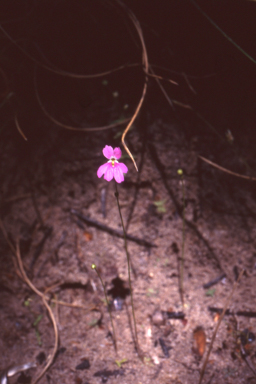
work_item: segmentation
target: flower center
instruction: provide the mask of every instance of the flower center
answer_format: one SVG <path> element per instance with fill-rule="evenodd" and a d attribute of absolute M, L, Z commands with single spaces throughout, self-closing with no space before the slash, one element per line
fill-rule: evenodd
<path fill-rule="evenodd" d="M 118 163 L 117 159 L 115 157 L 111 157 L 111 159 L 107 162 L 111 163 L 112 167 L 114 167 L 116 162 L 117 163 Z"/>

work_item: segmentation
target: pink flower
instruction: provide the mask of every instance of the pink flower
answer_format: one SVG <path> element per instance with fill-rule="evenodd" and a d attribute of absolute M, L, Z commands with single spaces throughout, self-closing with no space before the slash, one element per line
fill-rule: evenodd
<path fill-rule="evenodd" d="M 108 181 L 111 181 L 114 177 L 117 183 L 120 183 L 124 181 L 124 177 L 123 173 L 127 173 L 128 169 L 126 165 L 117 161 L 121 157 L 122 153 L 120 148 L 116 148 L 114 149 L 110 146 L 106 145 L 104 149 L 103 150 L 103 155 L 110 160 L 106 163 L 100 166 L 97 172 L 97 176 L 100 178 L 104 173 L 104 179 Z"/>

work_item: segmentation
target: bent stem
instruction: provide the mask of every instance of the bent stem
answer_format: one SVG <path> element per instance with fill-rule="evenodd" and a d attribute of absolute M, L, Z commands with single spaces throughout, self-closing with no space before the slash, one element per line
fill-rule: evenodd
<path fill-rule="evenodd" d="M 123 221 L 121 210 L 119 200 L 119 195 L 117 187 L 117 183 L 115 183 L 116 190 L 115 195 L 117 202 L 119 212 L 121 220 L 122 227 L 123 229 L 124 239 L 124 243 L 127 259 L 128 271 L 129 283 L 129 287 L 131 295 L 131 302 L 134 327 L 135 347 L 138 354 L 140 355 L 139 343 L 138 342 L 137 329 L 135 316 L 135 312 L 133 298 L 133 293 L 131 281 L 131 272 L 130 261 L 130 257 L 128 252 L 127 243 L 126 233 Z"/>
<path fill-rule="evenodd" d="M 117 341 L 116 337 L 115 332 L 113 321 L 113 320 L 110 308 L 110 304 L 107 297 L 106 289 L 100 274 L 98 270 L 97 269 L 95 264 L 93 264 L 92 263 L 91 268 L 95 270 L 99 278 L 103 288 L 105 297 L 107 304 L 109 314 L 112 328 L 113 334 L 113 341 L 116 354 L 117 352 Z"/>

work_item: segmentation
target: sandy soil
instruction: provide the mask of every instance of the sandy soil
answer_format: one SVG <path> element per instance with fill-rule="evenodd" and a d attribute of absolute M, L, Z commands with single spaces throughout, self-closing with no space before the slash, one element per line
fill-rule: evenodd
<path fill-rule="evenodd" d="M 255 311 L 256 292 L 255 287 L 255 222 L 256 208 L 254 184 L 223 173 L 200 160 L 198 154 L 206 156 L 228 168 L 244 172 L 243 165 L 229 144 L 221 145 L 217 155 L 210 151 L 215 139 L 209 135 L 203 138 L 196 135 L 184 137 L 177 124 L 159 119 L 145 125 L 141 119 L 129 135 L 129 145 L 139 167 L 138 174 L 127 156 L 121 160 L 130 168 L 124 183 L 118 186 L 122 212 L 129 235 L 136 237 L 136 241 L 127 240 L 133 268 L 132 282 L 139 343 L 144 357 L 143 361 L 136 355 L 132 327 L 132 317 L 126 258 L 123 239 L 99 228 L 98 224 L 121 231 L 121 224 L 115 197 L 115 184 L 96 177 L 97 168 L 105 161 L 101 151 L 105 144 L 119 146 L 120 142 L 108 133 L 82 135 L 58 131 L 49 139 L 48 146 L 39 147 L 23 162 L 12 141 L 7 141 L 1 157 L 2 173 L 2 222 L 10 243 L 14 245 L 19 240 L 22 261 L 28 278 L 40 292 L 48 291 L 48 297 L 59 331 L 58 350 L 52 365 L 41 379 L 41 383 L 72 383 L 76 384 L 97 383 L 197 383 L 219 315 L 210 311 L 208 307 L 223 308 L 231 292 L 237 275 L 242 269 L 246 271 L 233 295 L 229 308 L 233 315 L 225 316 L 219 329 L 205 373 L 204 383 L 255 383 L 254 375 L 248 364 L 256 365 L 254 334 L 256 330 L 255 313 L 247 317 L 245 312 Z M 54 351 L 54 333 L 51 319 L 41 298 L 23 280 L 16 260 L 1 230 L 1 259 L 0 366 L 2 370 L 30 362 L 38 366 L 10 378 L 9 383 L 30 383 L 39 375 Z M 179 288 L 183 225 L 183 185 L 185 194 L 184 307 L 182 306 Z M 96 264 L 108 292 L 117 340 L 117 354 L 113 348 L 112 329 L 102 286 L 96 272 L 90 268 L 92 263 Z M 168 313 L 184 313 L 183 319 L 168 319 Z M 203 285 L 221 276 L 220 282 L 206 289 Z M 74 211 L 96 222 L 96 226 L 79 218 Z M 177 173 L 178 168 L 184 171 L 183 183 Z M 242 356 L 241 346 L 245 351 L 246 358 Z"/>

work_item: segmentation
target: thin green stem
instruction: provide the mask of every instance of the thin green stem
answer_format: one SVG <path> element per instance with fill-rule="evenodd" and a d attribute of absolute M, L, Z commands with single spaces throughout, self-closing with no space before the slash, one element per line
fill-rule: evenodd
<path fill-rule="evenodd" d="M 203 11 L 199 5 L 194 0 L 190 0 L 191 2 L 204 16 L 228 41 L 232 44 L 242 53 L 250 60 L 255 64 L 256 64 L 256 60 L 245 51 L 234 41 L 213 21 L 207 14 L 207 13 Z"/>
<path fill-rule="evenodd" d="M 131 281 L 131 276 L 130 257 L 128 251 L 126 233 L 125 229 L 122 215 L 119 200 L 119 195 L 117 187 L 117 183 L 115 183 L 116 190 L 115 195 L 117 202 L 117 203 L 122 225 L 124 237 L 124 244 L 127 258 L 128 272 L 129 282 L 129 286 L 131 297 L 132 314 L 133 316 L 134 328 L 135 346 L 138 353 L 139 355 L 140 353 L 139 345 L 138 341 L 137 330 L 136 322 L 134 305 L 133 298 L 133 293 Z"/>
<path fill-rule="evenodd" d="M 97 269 L 95 264 L 92 264 L 92 270 L 93 268 L 96 272 L 99 278 L 103 288 L 105 297 L 107 304 L 109 314 L 112 328 L 113 334 L 113 341 L 116 354 L 117 352 L 117 341 L 116 337 L 115 332 L 113 321 L 112 315 L 111 313 L 109 299 L 108 301 L 106 289 L 100 274 L 98 270 Z"/>

